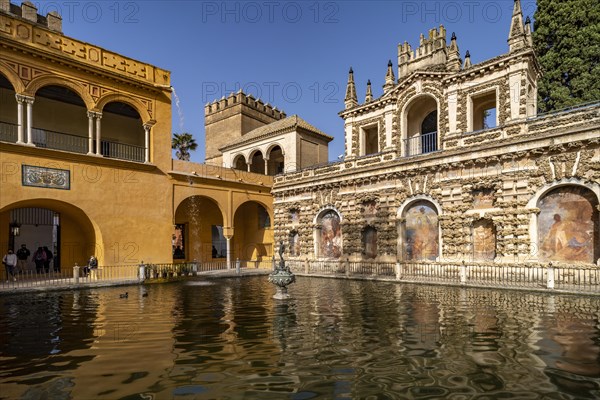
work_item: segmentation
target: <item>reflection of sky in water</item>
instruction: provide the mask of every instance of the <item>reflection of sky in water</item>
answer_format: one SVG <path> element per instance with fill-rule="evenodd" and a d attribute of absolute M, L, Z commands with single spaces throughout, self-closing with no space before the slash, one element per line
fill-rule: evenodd
<path fill-rule="evenodd" d="M 271 299 L 274 289 L 264 277 L 212 280 L 210 285 L 171 284 L 128 287 L 129 298 L 119 299 L 122 288 L 0 297 L 0 383 L 3 397 L 12 398 L 139 398 L 143 395 L 158 398 L 325 398 L 476 398 L 536 398 L 577 399 L 600 398 L 600 299 L 592 297 L 556 296 L 535 293 L 403 285 L 391 283 L 302 278 L 288 289 L 292 297 L 287 303 Z"/>

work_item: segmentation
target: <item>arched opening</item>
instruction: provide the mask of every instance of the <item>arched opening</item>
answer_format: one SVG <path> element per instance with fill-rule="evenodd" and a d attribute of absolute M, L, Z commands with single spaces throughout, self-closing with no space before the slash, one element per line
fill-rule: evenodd
<path fill-rule="evenodd" d="M 473 259 L 480 261 L 493 261 L 496 255 L 496 230 L 492 221 L 488 219 L 481 219 L 473 222 L 472 233 Z"/>
<path fill-rule="evenodd" d="M 406 136 L 404 139 L 404 151 L 407 156 L 422 154 L 437 151 L 438 147 L 438 121 L 437 102 L 432 96 L 424 95 L 416 98 L 406 107 L 404 123 Z"/>
<path fill-rule="evenodd" d="M 237 170 L 246 171 L 247 171 L 247 164 L 244 156 L 243 155 L 239 155 L 235 157 L 233 164 L 233 168 Z"/>
<path fill-rule="evenodd" d="M 175 224 L 172 239 L 173 258 L 175 262 L 197 260 L 205 262 L 218 258 L 226 258 L 226 241 L 223 235 L 223 218 L 222 213 L 216 202 L 208 197 L 200 196 L 191 196 L 182 201 L 177 208 L 175 215 Z"/>
<path fill-rule="evenodd" d="M 274 146 L 270 151 L 268 157 L 268 175 L 272 176 L 281 173 L 283 173 L 284 169 L 284 157 L 283 152 L 280 146 Z"/>
<path fill-rule="evenodd" d="M 261 151 L 255 151 L 252 155 L 251 157 L 251 161 L 250 172 L 252 172 L 260 174 L 265 174 L 265 166 L 264 159 L 263 155 Z"/>
<path fill-rule="evenodd" d="M 600 257 L 600 236 L 598 202 L 597 196 L 590 190 L 582 186 L 568 185 L 558 187 L 550 191 L 540 198 L 537 205 L 540 211 L 537 221 L 539 257 L 540 261 L 580 262 L 589 263 L 595 263 Z"/>
<path fill-rule="evenodd" d="M 47 148 L 75 152 L 84 154 L 88 152 L 88 123 L 87 108 L 80 95 L 67 87 L 55 85 L 42 86 L 35 94 L 35 101 L 33 106 L 31 140 L 37 147 Z"/>
<path fill-rule="evenodd" d="M 140 162 L 144 162 L 145 158 L 145 133 L 141 117 L 138 111 L 130 105 L 126 103 L 117 101 L 113 101 L 106 104 L 103 109 L 101 123 L 102 123 L 101 134 L 101 154 L 105 157 L 122 159 Z"/>
<path fill-rule="evenodd" d="M 290 232 L 289 237 L 289 246 L 290 256 L 296 257 L 301 255 L 300 251 L 300 236 L 298 231 L 294 230 Z"/>
<path fill-rule="evenodd" d="M 105 262 L 102 252 L 102 244 L 91 221 L 83 211 L 69 204 L 57 201 L 44 199 L 19 202 L 4 208 L 0 214 L 0 241 L 3 255 L 10 248 L 16 252 L 24 246 L 30 253 L 25 263 L 19 265 L 24 272 L 35 273 L 70 271 L 75 264 L 85 265 L 90 255 L 96 255 L 101 262 Z M 44 262 L 40 263 L 40 258 L 36 264 L 34 254 L 39 248 L 48 250 Z"/>
<path fill-rule="evenodd" d="M 13 143 L 17 142 L 17 127 L 18 123 L 17 116 L 16 92 L 13 86 L 6 76 L 0 73 L 0 104 L 2 105 L 0 108 L 0 141 L 10 142 Z"/>
<path fill-rule="evenodd" d="M 273 230 L 271 224 L 271 216 L 267 209 L 260 203 L 253 201 L 248 201 L 239 206 L 236 211 L 234 217 L 234 257 L 244 261 L 265 259 L 269 257 L 273 254 Z"/>
<path fill-rule="evenodd" d="M 341 222 L 341 218 L 337 212 L 331 209 L 326 209 L 317 217 L 317 226 L 315 235 L 316 249 L 316 255 L 318 258 L 339 259 L 343 253 L 343 248 Z"/>
<path fill-rule="evenodd" d="M 362 249 L 363 257 L 366 259 L 373 259 L 377 257 L 377 229 L 371 226 L 367 226 L 362 230 L 361 235 Z"/>
<path fill-rule="evenodd" d="M 403 241 L 402 246 L 402 256 L 403 260 L 410 261 L 428 260 L 435 261 L 439 256 L 439 251 L 440 245 L 439 234 L 438 213 L 434 204 L 426 200 L 418 200 L 410 205 L 403 213 L 404 220 L 402 228 L 401 240 Z"/>

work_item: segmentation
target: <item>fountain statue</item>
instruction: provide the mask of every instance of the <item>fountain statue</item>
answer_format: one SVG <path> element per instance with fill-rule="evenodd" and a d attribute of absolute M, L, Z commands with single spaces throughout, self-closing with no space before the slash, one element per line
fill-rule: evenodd
<path fill-rule="evenodd" d="M 274 272 L 270 274 L 268 280 L 277 286 L 277 291 L 273 298 L 278 299 L 285 299 L 289 298 L 289 294 L 287 292 L 287 286 L 294 282 L 295 282 L 295 276 L 285 264 L 285 261 L 283 255 L 285 248 L 283 242 L 280 242 L 279 250 L 279 254 L 280 258 L 279 265 L 275 268 Z"/>

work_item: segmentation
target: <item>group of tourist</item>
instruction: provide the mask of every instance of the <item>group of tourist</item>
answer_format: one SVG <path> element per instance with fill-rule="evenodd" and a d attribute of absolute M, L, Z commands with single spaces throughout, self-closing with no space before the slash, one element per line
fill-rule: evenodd
<path fill-rule="evenodd" d="M 27 248 L 26 244 L 22 244 L 15 254 L 11 248 L 3 257 L 2 262 L 5 268 L 7 281 L 11 279 L 17 281 L 16 274 L 23 273 L 28 270 L 27 263 L 32 252 Z M 49 273 L 50 269 L 50 264 L 54 257 L 52 251 L 46 246 L 40 246 L 33 254 L 31 259 L 35 264 L 37 274 L 38 273 Z M 58 264 L 54 262 L 54 271 L 58 272 Z"/>

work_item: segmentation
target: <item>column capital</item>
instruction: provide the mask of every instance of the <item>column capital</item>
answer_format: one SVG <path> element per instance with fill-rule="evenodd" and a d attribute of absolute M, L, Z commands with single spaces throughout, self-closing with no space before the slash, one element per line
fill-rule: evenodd
<path fill-rule="evenodd" d="M 149 131 L 154 125 L 154 123 L 146 123 L 142 125 L 144 130 L 147 131 Z"/>
<path fill-rule="evenodd" d="M 16 97 L 17 102 L 22 103 L 27 102 L 25 103 L 33 104 L 33 103 L 35 99 L 36 98 L 22 94 L 15 94 L 15 99 Z"/>

